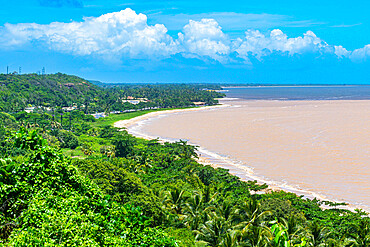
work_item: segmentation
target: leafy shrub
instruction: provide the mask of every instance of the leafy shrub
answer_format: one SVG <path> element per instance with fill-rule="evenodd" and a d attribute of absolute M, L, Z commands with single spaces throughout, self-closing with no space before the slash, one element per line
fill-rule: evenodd
<path fill-rule="evenodd" d="M 161 205 L 159 203 L 159 199 L 153 194 L 152 190 L 145 186 L 138 177 L 131 173 L 127 172 L 124 168 L 124 159 L 119 159 L 115 158 L 112 162 L 93 159 L 83 159 L 85 160 L 76 159 L 74 162 L 79 168 L 83 172 L 115 200 L 122 203 L 127 203 L 142 208 L 145 215 L 153 219 L 152 224 L 154 225 L 158 225 L 162 223 L 164 218 L 164 214 L 161 209 Z"/>
<path fill-rule="evenodd" d="M 77 138 L 72 132 L 64 130 L 59 130 L 56 135 L 56 136 L 60 142 L 60 146 L 63 148 L 67 148 L 74 149 L 79 146 L 79 142 Z"/>
<path fill-rule="evenodd" d="M 100 188 L 91 180 L 81 175 L 74 165 L 58 151 L 46 145 L 46 141 L 39 136 L 35 130 L 29 132 L 23 128 L 14 137 L 15 147 L 28 150 L 28 155 L 20 162 L 9 160 L 1 160 L 0 173 L 0 242 L 8 246 L 134 246 L 139 244 L 143 246 L 175 246 L 175 241 L 169 237 L 161 230 L 149 227 L 150 219 L 144 215 L 140 208 L 121 204 L 116 202 L 102 192 Z"/>
<path fill-rule="evenodd" d="M 116 134 L 113 139 L 113 144 L 115 147 L 115 153 L 116 157 L 128 157 L 128 156 L 133 154 L 134 150 L 135 139 L 126 132 L 122 132 L 117 134 Z"/>

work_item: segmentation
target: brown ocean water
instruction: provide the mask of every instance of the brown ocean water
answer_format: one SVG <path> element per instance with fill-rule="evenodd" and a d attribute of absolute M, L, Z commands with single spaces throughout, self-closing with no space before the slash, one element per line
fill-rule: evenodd
<path fill-rule="evenodd" d="M 131 128 L 137 132 L 144 133 L 152 137 L 174 140 L 183 139 L 200 146 L 204 150 L 219 157 L 218 161 L 224 158 L 235 162 L 221 164 L 243 179 L 256 178 L 298 193 L 308 192 L 315 196 L 327 199 L 348 202 L 368 210 L 370 206 L 370 100 L 277 101 L 269 100 L 222 100 L 228 107 L 198 111 L 169 114 L 147 120 Z"/>

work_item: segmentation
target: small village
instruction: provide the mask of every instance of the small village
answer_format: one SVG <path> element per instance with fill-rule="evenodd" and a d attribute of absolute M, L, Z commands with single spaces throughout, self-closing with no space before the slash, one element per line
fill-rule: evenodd
<path fill-rule="evenodd" d="M 108 116 L 112 114 L 117 114 L 133 112 L 148 110 L 153 110 L 162 108 L 157 106 L 155 107 L 148 107 L 129 109 L 118 111 L 100 112 L 96 112 L 89 115 L 91 115 L 96 119 L 103 118 Z M 39 112 L 39 111 L 44 112 L 48 112 L 53 113 L 54 116 L 55 114 L 55 108 L 48 107 L 42 106 L 29 106 L 24 109 L 24 111 L 28 113 Z M 137 105 L 142 102 L 148 102 L 150 101 L 146 98 L 137 98 L 130 96 L 129 95 L 126 99 L 122 100 L 122 103 L 128 103 L 134 105 L 132 106 Z M 64 112 L 70 112 L 81 109 L 85 108 L 84 104 L 77 106 L 77 104 L 73 104 L 72 106 L 62 107 L 60 107 L 60 110 Z M 199 107 L 206 106 L 206 102 L 203 102 L 200 101 L 196 102 L 191 102 L 193 103 L 195 107 Z"/>

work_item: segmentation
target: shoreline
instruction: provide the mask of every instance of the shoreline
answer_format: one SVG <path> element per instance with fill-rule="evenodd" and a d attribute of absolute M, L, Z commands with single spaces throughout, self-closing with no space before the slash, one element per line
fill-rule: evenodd
<path fill-rule="evenodd" d="M 330 201 L 340 203 L 344 202 L 338 200 L 330 199 L 325 196 L 315 192 L 302 189 L 277 181 L 266 180 L 265 178 L 255 175 L 252 168 L 247 166 L 238 164 L 240 162 L 218 154 L 198 146 L 198 158 L 197 162 L 203 165 L 209 165 L 216 169 L 221 168 L 229 170 L 229 173 L 240 178 L 242 181 L 255 180 L 260 184 L 267 184 L 269 187 L 261 192 L 266 193 L 273 191 L 283 191 L 296 194 L 298 196 L 303 195 L 303 198 L 307 198 L 311 200 L 316 198 L 322 201 Z M 164 138 L 151 136 L 136 130 L 136 128 L 142 126 L 146 122 L 156 118 L 162 117 L 168 114 L 173 114 L 192 111 L 200 111 L 209 110 L 227 107 L 234 107 L 221 101 L 219 105 L 202 107 L 182 109 L 167 110 L 149 113 L 141 116 L 126 120 L 121 120 L 114 123 L 114 127 L 121 128 L 125 128 L 131 134 L 137 137 L 149 140 L 153 139 L 157 139 L 161 142 L 171 142 L 178 141 L 178 139 L 171 140 Z M 338 206 L 337 209 L 345 209 L 353 211 L 356 209 L 361 209 L 369 214 L 370 211 L 364 206 L 348 203 L 346 206 Z M 321 208 L 326 209 L 335 208 L 330 206 L 321 205 Z M 188 142 L 189 145 L 197 145 L 192 143 Z M 231 100 L 230 98 L 225 100 Z"/>
<path fill-rule="evenodd" d="M 178 109 L 173 109 L 151 112 L 140 116 L 125 120 L 120 120 L 114 123 L 113 126 L 117 128 L 128 128 L 135 124 L 136 124 L 142 121 L 147 120 L 151 118 L 161 116 L 159 115 L 178 113 L 182 112 L 195 111 L 205 110 L 221 108 L 225 107 L 229 107 L 229 105 L 221 103 L 220 104 L 212 106 L 196 107 L 192 108 Z"/>

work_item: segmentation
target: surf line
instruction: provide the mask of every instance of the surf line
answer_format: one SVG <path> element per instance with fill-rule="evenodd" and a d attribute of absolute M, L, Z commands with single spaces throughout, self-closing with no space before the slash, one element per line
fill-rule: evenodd
<path fill-rule="evenodd" d="M 293 193 L 297 195 L 311 200 L 316 199 L 323 201 L 330 201 L 338 203 L 342 203 L 342 201 L 331 199 L 324 195 L 311 191 L 302 189 L 286 183 L 287 182 L 274 181 L 255 174 L 252 167 L 242 162 L 223 155 L 208 150 L 194 143 L 188 142 L 189 145 L 197 146 L 198 162 L 204 165 L 209 165 L 216 169 L 219 168 L 227 169 L 229 173 L 238 177 L 243 181 L 257 181 L 258 184 L 267 184 L 269 188 L 257 193 L 267 193 L 271 191 L 283 191 Z M 169 138 L 157 136 L 153 136 L 146 133 L 142 132 L 142 127 L 152 121 L 166 116 L 169 114 L 178 114 L 183 112 L 196 111 L 202 111 L 218 109 L 226 107 L 235 107 L 224 103 L 214 106 L 199 107 L 193 108 L 168 110 L 153 112 L 127 120 L 121 120 L 114 123 L 114 127 L 126 129 L 128 133 L 137 137 L 149 140 L 157 139 L 160 143 L 181 141 L 186 139 L 181 139 Z M 369 213 L 368 209 L 361 205 L 347 203 L 347 206 L 336 206 L 340 209 L 345 209 L 353 211 L 358 208 L 362 209 Z M 330 209 L 331 207 L 324 205 L 320 206 L 325 209 Z"/>

